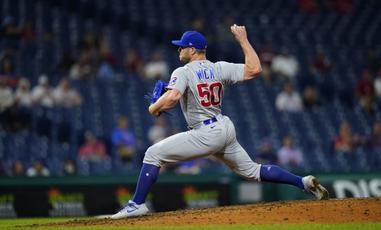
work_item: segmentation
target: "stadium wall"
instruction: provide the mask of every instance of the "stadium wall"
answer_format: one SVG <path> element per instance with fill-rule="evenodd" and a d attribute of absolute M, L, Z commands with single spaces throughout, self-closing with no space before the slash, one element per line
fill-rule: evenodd
<path fill-rule="evenodd" d="M 135 182 L 138 175 L 128 176 L 77 177 L 15 178 L 0 178 L 0 217 L 60 216 L 89 216 L 113 213 L 132 197 L 135 186 Z M 191 208 L 201 208 L 244 203 L 250 203 L 300 199 L 311 199 L 312 197 L 290 186 L 285 185 L 263 184 L 244 181 L 235 175 L 225 174 L 183 175 L 173 175 L 167 174 L 161 176 L 158 182 L 154 187 L 148 198 L 148 207 L 157 212 Z M 323 185 L 327 187 L 332 198 L 359 197 L 381 197 L 381 173 L 371 173 L 369 174 L 324 174 L 318 175 Z"/>

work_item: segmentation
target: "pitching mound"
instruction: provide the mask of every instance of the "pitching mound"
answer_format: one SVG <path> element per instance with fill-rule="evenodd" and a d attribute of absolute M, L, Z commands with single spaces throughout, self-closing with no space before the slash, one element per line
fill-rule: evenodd
<path fill-rule="evenodd" d="M 248 205 L 232 206 L 204 209 L 199 209 L 169 212 L 157 213 L 142 217 L 133 218 L 118 220 L 103 219 L 85 220 L 76 220 L 68 222 L 53 224 L 56 226 L 90 226 L 94 225 L 121 226 L 156 226 L 205 225 L 210 224 L 214 225 L 223 224 L 249 224 L 290 223 L 328 223 L 369 222 L 381 222 L 381 198 L 353 198 L 351 199 L 338 199 L 322 201 L 313 201 L 309 200 L 303 201 L 278 202 Z"/>

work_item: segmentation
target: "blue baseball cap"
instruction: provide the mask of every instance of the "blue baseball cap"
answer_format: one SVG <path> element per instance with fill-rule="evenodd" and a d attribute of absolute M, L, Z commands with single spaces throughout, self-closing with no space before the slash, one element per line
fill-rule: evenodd
<path fill-rule="evenodd" d="M 172 44 L 182 47 L 193 47 L 197 49 L 206 49 L 207 47 L 207 41 L 205 37 L 200 33 L 196 31 L 187 31 L 185 32 L 184 32 L 181 38 L 181 40 L 172 40 Z"/>

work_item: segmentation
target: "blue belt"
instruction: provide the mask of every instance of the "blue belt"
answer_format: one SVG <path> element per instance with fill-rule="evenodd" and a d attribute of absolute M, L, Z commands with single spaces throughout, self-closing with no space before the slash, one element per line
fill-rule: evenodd
<path fill-rule="evenodd" d="M 206 125 L 213 124 L 211 123 L 217 122 L 217 119 L 214 117 L 203 121 L 203 124 Z"/>

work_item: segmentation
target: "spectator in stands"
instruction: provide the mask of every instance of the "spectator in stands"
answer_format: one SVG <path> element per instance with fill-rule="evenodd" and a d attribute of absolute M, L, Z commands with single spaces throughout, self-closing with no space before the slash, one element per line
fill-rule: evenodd
<path fill-rule="evenodd" d="M 54 103 L 53 90 L 49 84 L 47 75 L 41 75 L 38 80 L 38 85 L 33 88 L 32 93 L 32 99 L 34 104 L 40 106 L 48 108 L 52 108 L 54 105 Z"/>
<path fill-rule="evenodd" d="M 263 140 L 260 146 L 259 152 L 256 158 L 255 159 L 257 163 L 264 164 L 273 164 L 277 163 L 277 156 L 275 152 L 274 153 L 274 149 L 270 140 L 264 139 L 266 140 Z"/>
<path fill-rule="evenodd" d="M 70 159 L 69 159 L 65 161 L 63 169 L 65 177 L 66 176 L 75 176 L 77 174 L 77 170 L 76 165 L 74 160 Z"/>
<path fill-rule="evenodd" d="M 373 98 L 375 95 L 374 83 L 373 82 L 372 77 L 368 69 L 364 69 L 362 73 L 362 77 L 361 78 L 356 84 L 356 95 L 360 100 L 365 97 L 369 97 Z"/>
<path fill-rule="evenodd" d="M 139 77 L 143 77 L 144 75 L 144 62 L 143 60 L 135 49 L 131 48 L 126 51 L 124 58 L 124 67 L 128 74 L 134 75 L 138 75 Z"/>
<path fill-rule="evenodd" d="M 92 61 L 92 56 L 93 56 L 90 50 L 84 49 L 86 50 L 81 51 L 80 57 L 79 58 L 77 62 L 72 65 L 69 72 L 69 78 L 72 80 L 88 80 L 93 79 L 93 78 L 95 74 L 95 70 L 93 65 L 94 61 Z"/>
<path fill-rule="evenodd" d="M 359 101 L 359 104 L 362 109 L 369 113 L 375 112 L 374 111 L 374 99 L 376 94 L 373 80 L 369 70 L 365 69 L 362 73 L 362 78 L 357 82 L 356 86 L 355 93 Z"/>
<path fill-rule="evenodd" d="M 293 56 L 289 54 L 289 52 L 286 48 L 282 48 L 281 53 L 275 56 L 273 59 L 271 67 L 272 72 L 276 74 L 282 79 L 279 80 L 284 81 L 294 81 L 299 71 L 299 63 L 297 59 Z"/>
<path fill-rule="evenodd" d="M 278 156 L 278 162 L 285 167 L 298 167 L 302 165 L 303 161 L 303 157 L 302 153 L 299 149 L 294 146 L 293 139 L 291 136 L 288 135 L 283 138 L 283 145 L 279 150 L 277 154 Z"/>
<path fill-rule="evenodd" d="M 7 108 L 11 107 L 14 102 L 14 96 L 10 87 L 7 86 L 6 79 L 2 78 L 0 78 L 0 114 L 6 110 Z"/>
<path fill-rule="evenodd" d="M 145 78 L 150 80 L 157 79 L 168 80 L 169 78 L 169 69 L 168 65 L 162 58 L 160 52 L 156 51 L 154 51 L 151 55 L 151 60 L 145 65 L 144 70 L 145 74 Z"/>
<path fill-rule="evenodd" d="M 371 135 L 368 137 L 367 142 L 369 149 L 373 151 L 373 152 L 377 152 L 381 153 L 381 122 L 379 121 L 377 121 L 373 123 L 373 126 Z"/>
<path fill-rule="evenodd" d="M 376 77 L 374 81 L 375 92 L 378 99 L 381 100 L 381 68 L 380 68 Z"/>
<path fill-rule="evenodd" d="M 30 85 L 29 80 L 25 78 L 21 78 L 18 83 L 18 86 L 15 93 L 15 100 L 18 104 L 21 107 L 28 108 L 32 106 L 32 94 L 30 90 Z"/>
<path fill-rule="evenodd" d="M 156 143 L 162 140 L 171 135 L 171 131 L 169 126 L 168 126 L 166 121 L 164 117 L 158 117 L 155 121 L 154 125 L 151 127 L 150 128 L 148 132 L 148 138 L 151 143 L 152 144 Z"/>
<path fill-rule="evenodd" d="M 25 176 L 24 165 L 20 160 L 17 160 L 13 162 L 11 170 L 11 176 L 16 176 L 14 177 L 21 176 Z"/>
<path fill-rule="evenodd" d="M 41 160 L 36 160 L 33 164 L 33 166 L 27 170 L 26 174 L 28 177 L 45 176 L 50 176 L 50 171 L 45 166 L 43 161 Z"/>
<path fill-rule="evenodd" d="M 69 107 L 78 106 L 82 104 L 82 98 L 78 92 L 74 89 L 72 88 L 68 79 L 64 78 L 60 80 L 59 84 L 53 92 L 54 101 L 57 106 Z"/>
<path fill-rule="evenodd" d="M 320 108 L 321 104 L 321 103 L 318 97 L 315 87 L 311 86 L 307 86 L 304 90 L 303 95 L 303 107 L 309 110 L 317 110 Z"/>
<path fill-rule="evenodd" d="M 317 74 L 324 74 L 331 70 L 332 66 L 331 62 L 330 61 L 324 52 L 324 50 L 320 47 L 318 48 L 317 49 L 316 54 L 313 60 L 311 68 L 312 69 L 312 73 Z"/>
<path fill-rule="evenodd" d="M 94 162 L 100 162 L 107 158 L 106 148 L 104 143 L 95 136 L 92 132 L 88 131 L 85 134 L 85 143 L 80 147 L 79 152 L 79 158 L 82 160 Z"/>
<path fill-rule="evenodd" d="M 276 99 L 276 107 L 279 111 L 292 112 L 298 112 L 303 110 L 303 107 L 302 100 L 298 92 L 295 92 L 293 84 L 289 83 L 285 83 L 283 89 L 283 91 L 279 94 L 278 95 Z"/>
<path fill-rule="evenodd" d="M 114 70 L 112 66 L 104 59 L 103 59 L 98 69 L 97 76 L 101 78 L 109 79 L 113 79 L 115 76 Z"/>
<path fill-rule="evenodd" d="M 356 148 L 363 142 L 361 137 L 359 135 L 352 133 L 351 126 L 347 121 L 342 121 L 340 125 L 340 127 L 339 134 L 336 136 L 334 144 L 334 148 L 335 152 L 340 153 L 352 153 L 355 148 Z"/>
<path fill-rule="evenodd" d="M 117 127 L 113 130 L 112 135 L 112 141 L 113 145 L 116 150 L 116 152 L 122 161 L 126 163 L 131 161 L 135 155 L 136 153 L 136 149 L 137 145 L 134 133 L 133 132 L 128 126 L 128 118 L 125 116 L 120 116 L 117 122 Z"/>

